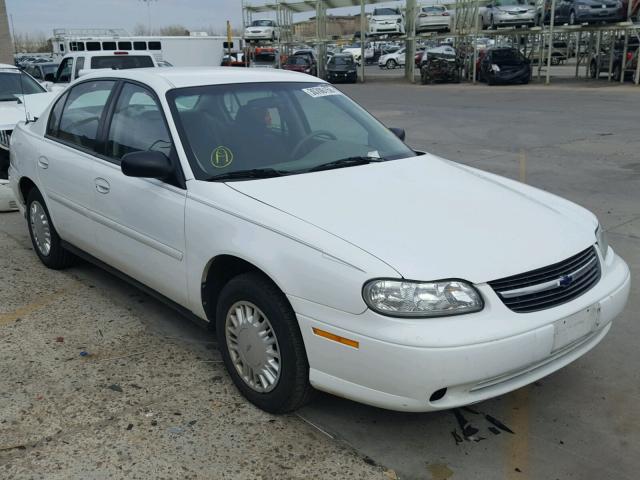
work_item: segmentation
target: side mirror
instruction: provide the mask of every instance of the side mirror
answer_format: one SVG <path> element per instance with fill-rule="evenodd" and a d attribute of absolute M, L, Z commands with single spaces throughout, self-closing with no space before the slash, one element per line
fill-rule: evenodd
<path fill-rule="evenodd" d="M 405 130 L 401 128 L 391 127 L 388 129 L 401 140 L 404 141 L 406 136 Z"/>
<path fill-rule="evenodd" d="M 44 80 L 47 81 L 51 82 L 55 82 L 55 74 L 51 73 L 46 73 L 48 74 L 45 74 Z"/>
<path fill-rule="evenodd" d="M 173 167 L 169 159 L 164 153 L 156 151 L 139 151 L 129 153 L 123 156 L 121 160 L 121 169 L 124 175 L 132 177 L 165 179 L 173 173 Z"/>

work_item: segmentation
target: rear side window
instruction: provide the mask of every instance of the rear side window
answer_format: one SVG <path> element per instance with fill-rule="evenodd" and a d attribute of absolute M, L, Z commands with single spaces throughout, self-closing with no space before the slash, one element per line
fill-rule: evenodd
<path fill-rule="evenodd" d="M 58 132 L 58 128 L 61 114 L 67 97 L 66 92 L 56 103 L 51 111 L 47 126 L 47 135 L 57 136 Z"/>
<path fill-rule="evenodd" d="M 74 69 L 75 75 L 74 73 L 74 78 L 78 78 L 80 70 L 84 69 L 85 58 L 83 57 L 77 57 L 76 59 L 76 63 Z"/>
<path fill-rule="evenodd" d="M 121 41 L 123 42 L 118 42 L 118 49 L 121 50 L 131 50 L 132 48 L 132 43 L 129 41 Z"/>
<path fill-rule="evenodd" d="M 83 51 L 85 50 L 85 46 L 84 42 L 70 42 L 69 46 L 71 51 Z"/>
<path fill-rule="evenodd" d="M 147 47 L 146 42 L 142 41 L 135 41 L 134 43 L 133 41 L 134 50 L 147 50 Z"/>
<path fill-rule="evenodd" d="M 115 81 L 101 80 L 92 82 L 81 83 L 70 90 L 67 100 L 61 115 L 57 137 L 66 142 L 76 145 L 85 149 L 95 151 L 99 124 Z"/>
<path fill-rule="evenodd" d="M 111 41 L 107 42 L 102 42 L 102 49 L 107 51 L 111 51 L 116 50 L 116 42 L 114 41 Z"/>
<path fill-rule="evenodd" d="M 148 43 L 148 49 L 151 50 L 161 50 L 161 42 L 157 41 L 151 41 L 149 42 Z"/>
<path fill-rule="evenodd" d="M 100 42 L 88 42 L 87 41 L 86 46 L 87 51 L 99 51 L 101 50 L 101 46 Z"/>
<path fill-rule="evenodd" d="M 126 83 L 122 89 L 113 114 L 107 140 L 106 155 L 119 162 L 124 154 L 140 151 L 159 151 L 169 157 L 172 147 L 172 142 L 160 107 L 154 96 L 146 89 L 138 85 Z"/>
<path fill-rule="evenodd" d="M 108 56 L 103 56 L 93 57 L 91 60 L 91 69 L 102 69 L 107 68 L 120 69 L 141 68 L 152 67 L 154 66 L 152 58 L 147 55 L 112 55 Z"/>

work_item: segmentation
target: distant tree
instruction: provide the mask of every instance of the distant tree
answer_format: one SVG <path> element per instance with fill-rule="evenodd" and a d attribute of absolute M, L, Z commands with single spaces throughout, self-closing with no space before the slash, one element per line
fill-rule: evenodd
<path fill-rule="evenodd" d="M 40 32 L 33 34 L 16 32 L 14 36 L 14 44 L 16 51 L 20 52 L 37 53 L 44 53 L 52 51 L 51 43 L 44 33 Z"/>
<path fill-rule="evenodd" d="M 175 25 L 170 25 L 162 27 L 158 30 L 159 35 L 164 36 L 189 36 L 189 30 L 183 26 L 177 24 Z"/>

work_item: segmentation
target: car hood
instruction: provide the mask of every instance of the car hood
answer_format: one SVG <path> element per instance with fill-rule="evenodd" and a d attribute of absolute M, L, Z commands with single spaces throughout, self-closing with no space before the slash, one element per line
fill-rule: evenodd
<path fill-rule="evenodd" d="M 508 12 L 515 12 L 524 13 L 530 11 L 532 12 L 535 11 L 535 7 L 531 6 L 532 7 L 518 5 L 518 6 L 514 5 L 510 5 L 508 6 L 503 6 L 497 7 L 495 8 L 499 11 Z"/>
<path fill-rule="evenodd" d="M 17 101 L 0 102 L 0 130 L 8 130 L 13 129 L 16 123 L 26 120 L 27 116 L 31 119 L 39 117 L 52 100 L 56 95 L 56 93 L 48 92 L 42 92 L 44 93 L 32 94 L 19 97 L 23 103 Z"/>
<path fill-rule="evenodd" d="M 540 190 L 430 155 L 340 169 L 268 179 L 227 183 L 231 188 L 332 234 L 380 259 L 408 279 L 425 280 L 460 278 L 479 284 L 560 262 L 595 243 L 595 230 L 597 222 L 592 214 L 572 203 Z"/>

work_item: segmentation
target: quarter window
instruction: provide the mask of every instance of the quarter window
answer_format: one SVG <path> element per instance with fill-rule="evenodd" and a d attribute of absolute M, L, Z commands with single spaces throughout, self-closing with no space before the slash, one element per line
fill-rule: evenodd
<path fill-rule="evenodd" d="M 80 84 L 71 89 L 65 106 L 61 116 L 58 137 L 62 140 L 95 152 L 97 144 L 98 127 L 106 104 L 115 81 L 95 81 Z"/>
<path fill-rule="evenodd" d="M 71 74 L 72 70 L 73 58 L 71 57 L 63 60 L 58 69 L 56 76 L 56 82 L 61 83 L 67 83 L 71 81 Z"/>
<path fill-rule="evenodd" d="M 142 151 L 160 151 L 169 157 L 172 147 L 172 142 L 161 109 L 156 100 L 148 90 L 138 85 L 126 83 L 122 89 L 114 111 L 108 135 L 106 153 L 110 157 L 118 161 L 127 153 Z"/>
<path fill-rule="evenodd" d="M 79 72 L 84 68 L 85 58 L 83 57 L 77 57 L 75 66 L 74 71 L 74 78 L 78 78 L 79 76 Z"/>
<path fill-rule="evenodd" d="M 65 104 L 67 94 L 65 93 L 56 103 L 51 111 L 49 119 L 47 126 L 47 135 L 57 136 L 59 123 L 62 110 Z"/>

